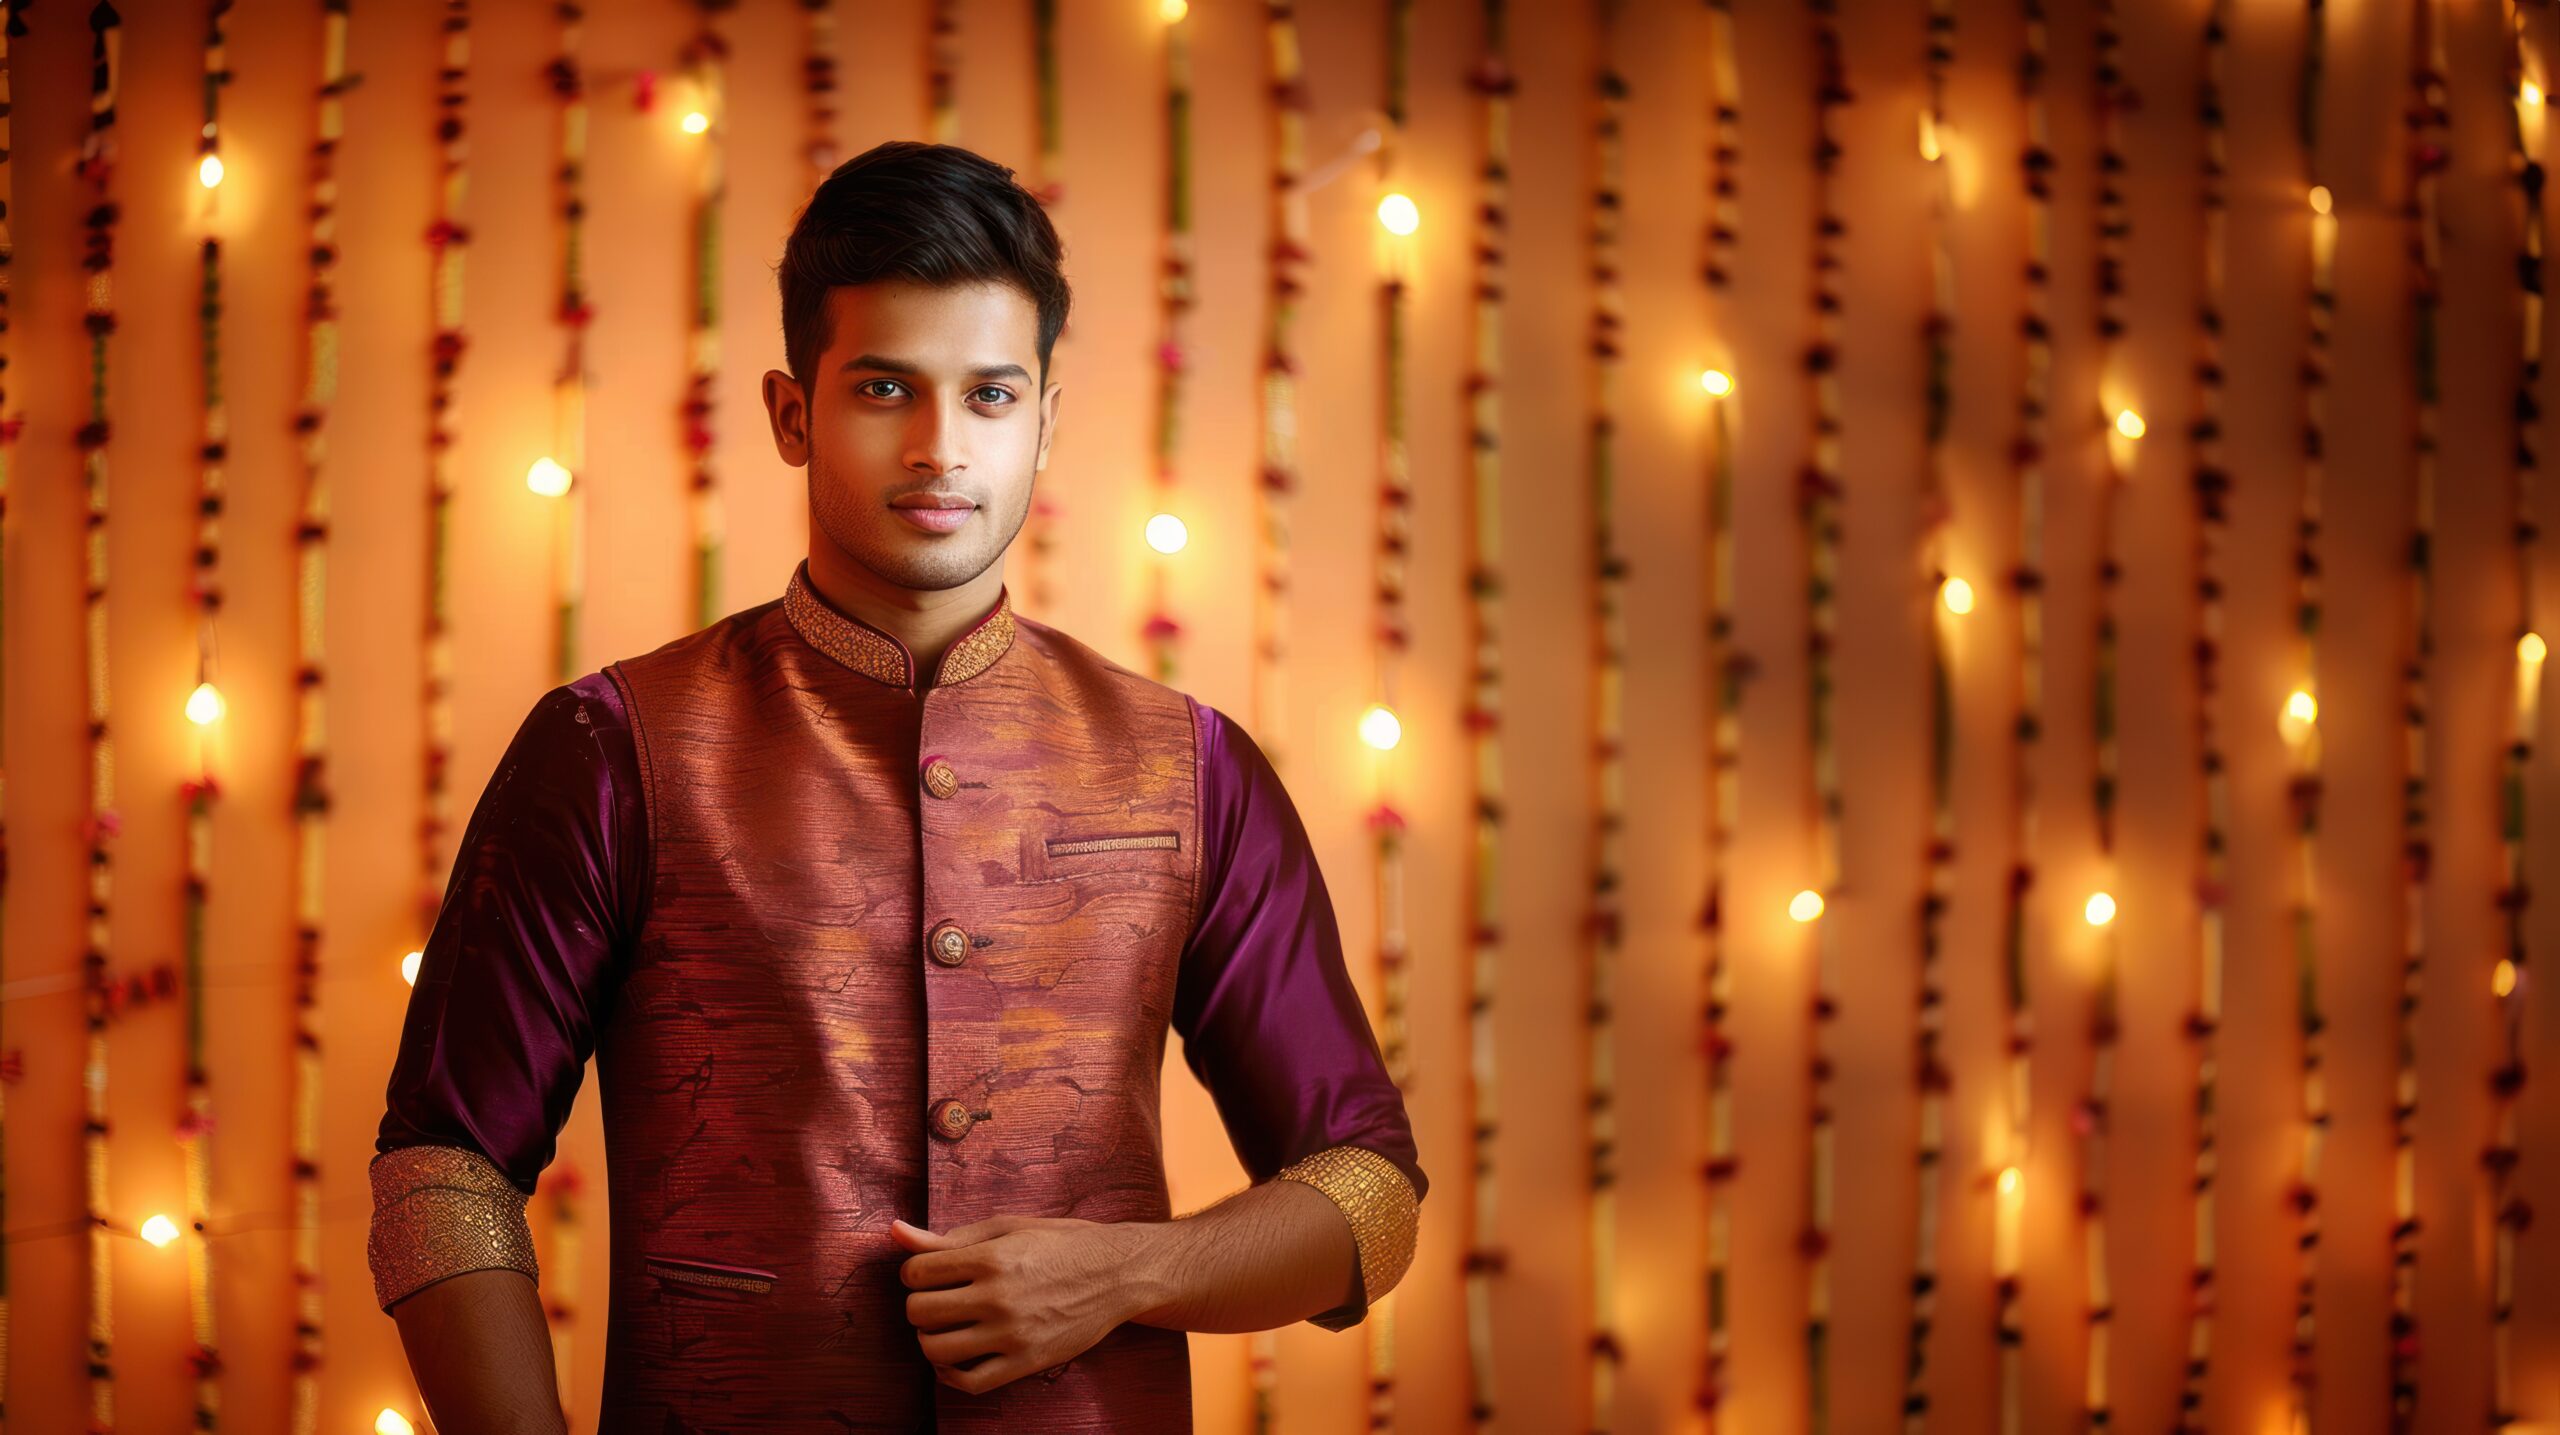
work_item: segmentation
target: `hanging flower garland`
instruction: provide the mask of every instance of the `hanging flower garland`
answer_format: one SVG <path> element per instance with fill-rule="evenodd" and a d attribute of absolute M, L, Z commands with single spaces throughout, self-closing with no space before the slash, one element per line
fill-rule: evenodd
<path fill-rule="evenodd" d="M 463 327 L 463 277 L 469 231 L 462 218 L 467 191 L 467 114 L 469 67 L 469 0 L 446 0 L 438 81 L 438 174 L 436 216 L 427 234 L 431 255 L 431 314 L 434 327 L 429 394 L 428 585 L 424 650 L 424 819 L 421 824 L 416 923 L 420 949 L 434 921 L 443 890 L 442 839 L 451 817 L 447 783 L 453 721 L 451 706 L 452 645 L 449 625 L 450 509 L 454 488 L 452 468 L 459 369 L 467 345 Z"/>
<path fill-rule="evenodd" d="M 2002 951 L 2006 1124 L 1994 1195 L 1993 1251 L 2001 1429 L 2023 1429 L 2025 1330 L 2021 1300 L 2025 1168 L 2031 1127 L 2033 1025 L 2027 942 L 2039 847 L 2037 782 L 2044 710 L 2044 475 L 2054 360 L 2051 322 L 2053 215 L 2051 113 L 2047 93 L 2049 30 L 2044 0 L 2023 0 L 2024 30 L 2018 73 L 2026 132 L 2021 164 L 2027 231 L 2021 320 L 2022 372 L 2013 455 L 2018 497 L 2017 561 L 2008 581 L 2017 609 L 2018 658 L 2015 718 L 2011 726 L 2012 865 L 2004 895 Z"/>
<path fill-rule="evenodd" d="M 1832 1084 L 1837 960 L 1836 922 L 1821 920 L 1824 907 L 1836 896 L 1840 879 L 1842 798 L 1836 737 L 1836 639 L 1842 484 L 1840 437 L 1843 417 L 1838 370 L 1843 308 L 1841 243 L 1847 228 L 1835 205 L 1840 142 L 1837 113 L 1851 98 L 1844 70 L 1836 0 L 1808 0 L 1816 55 L 1814 175 L 1816 219 L 1813 246 L 1815 337 L 1804 358 L 1814 424 L 1807 464 L 1799 479 L 1799 518 L 1807 555 L 1807 672 L 1814 884 L 1796 897 L 1794 916 L 1814 926 L 1815 955 L 1811 981 L 1806 1220 L 1798 1242 L 1807 1278 L 1806 1370 L 1810 1435 L 1828 1435 L 1830 1420 L 1831 1229 L 1836 1163 Z"/>
<path fill-rule="evenodd" d="M 2316 915 L 2318 818 L 2321 795 L 2321 759 L 2317 712 L 2317 646 L 2321 609 L 2319 550 L 2331 331 L 2335 307 L 2334 266 L 2336 223 L 2330 191 L 2316 182 L 2318 125 L 2325 36 L 2324 0 L 2308 0 L 2300 135 L 2310 210 L 2310 278 L 2303 364 L 2303 457 L 2293 571 L 2296 585 L 2296 677 L 2279 723 L 2288 749 L 2290 810 L 2296 833 L 2291 908 L 2301 1062 L 2301 1168 L 2289 1200 L 2300 1221 L 2298 1269 L 2288 1376 L 2289 1430 L 2308 1430 L 2313 1372 L 2315 1299 L 2322 1228 L 2317 1195 L 2329 1116 L 2325 1086 L 2325 1022 L 2320 1012 Z"/>
<path fill-rule="evenodd" d="M 837 20 L 833 0 L 800 0 L 805 17 L 803 71 L 808 136 L 806 154 L 811 170 L 811 186 L 822 183 L 836 166 L 838 156 L 836 94 L 838 89 Z"/>
<path fill-rule="evenodd" d="M 2539 159 L 2545 122 L 2540 88 L 2529 79 L 2524 12 L 2516 0 L 2506 0 L 2504 17 L 2509 31 L 2506 80 L 2511 124 L 2509 162 L 2520 202 L 2519 305 L 2519 368 L 2512 410 L 2516 427 L 2511 475 L 2512 539 L 2517 586 L 2513 724 L 2504 759 L 2501 824 L 2503 880 L 2498 902 L 2504 915 L 2504 951 L 2491 980 L 2502 1035 L 2501 1060 L 2492 1080 L 2494 1135 L 2486 1160 L 2494 1237 L 2491 1422 L 2502 1427 L 2515 1421 L 2513 1326 L 2518 1239 L 2531 1221 L 2530 1207 L 2513 1183 L 2519 1155 L 2517 1109 L 2526 1075 L 2523 1053 L 2524 1006 L 2532 996 L 2528 973 L 2526 839 L 2528 777 L 2538 731 L 2539 689 L 2547 647 L 2533 626 L 2537 533 L 2533 497 L 2539 474 L 2541 337 L 2543 321 L 2543 172 Z"/>
<path fill-rule="evenodd" d="M 223 170 L 220 152 L 219 97 L 229 80 L 225 27 L 231 0 L 211 0 L 203 59 L 203 118 L 198 141 L 198 178 L 205 192 L 205 233 L 200 245 L 199 325 L 203 401 L 192 600 L 197 607 L 197 681 L 185 710 L 198 729 L 199 775 L 183 785 L 187 814 L 184 896 L 184 988 L 187 1006 L 185 1114 L 177 1128 L 184 1159 L 188 1219 L 186 1247 L 195 1407 L 193 1429 L 218 1429 L 220 1356 L 216 1335 L 208 1227 L 210 1208 L 208 1139 L 215 1119 L 204 1041 L 204 951 L 213 838 L 212 808 L 220 793 L 214 754 L 223 708 L 219 690 L 217 620 L 222 600 L 220 576 L 220 523 L 225 501 L 228 419 L 221 363 L 221 241 L 211 228 Z"/>
<path fill-rule="evenodd" d="M 87 1366 L 92 1422 L 103 1431 L 113 1429 L 112 1282 L 113 1229 L 108 1211 L 107 1027 L 118 1006 L 107 971 L 113 843 L 121 822 L 114 808 L 114 761 L 109 719 L 107 612 L 109 485 L 108 342 L 117 325 L 112 303 L 113 258 L 119 209 L 113 186 L 119 153 L 116 119 L 121 67 L 121 17 L 109 0 L 91 6 L 91 119 L 77 168 L 92 194 L 84 220 L 83 267 L 87 275 L 84 326 L 90 342 L 90 415 L 78 433 L 86 488 L 84 612 L 89 792 L 83 827 L 89 876 L 83 968 L 86 1045 L 83 1140 L 89 1260 Z"/>
<path fill-rule="evenodd" d="M 554 383 L 554 433 L 551 454 L 535 464 L 528 481 L 538 493 L 557 498 L 563 507 L 555 523 L 554 583 L 555 587 L 554 681 L 566 684 L 579 675 L 585 569 L 584 558 L 588 480 L 586 457 L 587 335 L 595 313 L 585 287 L 585 174 L 589 109 L 580 59 L 585 13 L 579 0 L 563 0 L 554 8 L 561 27 L 560 52 L 547 73 L 560 110 L 558 182 L 563 233 L 559 296 L 555 316 L 564 336 L 563 356 Z"/>
<path fill-rule="evenodd" d="M 956 144 L 958 140 L 958 116 L 956 96 L 956 74 L 960 61 L 960 0 L 932 0 L 927 33 L 927 133 L 935 143 Z"/>
<path fill-rule="evenodd" d="M 1470 875 L 1469 981 L 1471 1168 L 1475 1176 L 1472 1209 L 1464 1230 L 1470 1420 L 1479 1427 L 1495 1419 L 1491 1280 L 1507 1267 L 1506 1253 L 1492 1241 L 1496 1227 L 1495 1145 L 1497 1130 L 1494 1008 L 1502 938 L 1500 925 L 1501 837 L 1504 809 L 1499 731 L 1501 710 L 1500 447 L 1501 439 L 1500 358 L 1507 275 L 1510 97 L 1517 83 L 1507 61 L 1507 0 L 1482 0 L 1482 53 L 1466 79 L 1481 102 L 1483 141 L 1477 221 L 1472 365 L 1463 379 L 1468 400 L 1470 482 L 1468 548 L 1470 681 L 1462 719 L 1469 736 L 1473 765 L 1474 867 Z"/>
<path fill-rule="evenodd" d="M 1953 623 L 1972 608 L 1970 588 L 1948 572 L 1948 539 L 1955 515 L 1946 477 L 1953 383 L 1954 273 L 1951 226 L 1954 203 L 1944 143 L 1948 128 L 1947 96 L 1956 25 L 1952 0 L 1931 0 L 1926 43 L 1926 106 L 1920 118 L 1920 154 L 1931 170 L 1930 246 L 1932 286 L 1924 333 L 1927 350 L 1924 389 L 1926 448 L 1922 502 L 1922 565 L 1929 578 L 1930 758 L 1930 833 L 1919 935 L 1920 975 L 1914 1051 L 1917 1092 L 1915 1260 L 1904 1365 L 1904 1435 L 1923 1435 L 1930 1415 L 1927 1356 L 1936 1307 L 1946 1097 L 1951 1084 L 1942 1049 L 1945 1002 L 1942 969 L 1945 921 L 1955 887 Z"/>
<path fill-rule="evenodd" d="M 26 0 L 6 0 L 0 7 L 0 592 L 6 592 L 7 506 L 11 470 L 10 451 L 20 434 L 19 421 L 8 414 L 7 381 L 10 356 L 10 272 L 15 258 L 8 206 L 14 190 L 10 153 L 11 41 L 28 33 L 20 14 Z M 6 1407 L 10 1302 L 5 1245 L 0 1245 L 0 1412 Z M 20 1059 L 16 1051 L 0 1051 L 0 1137 L 5 1137 L 5 1087 L 15 1081 Z M 5 803 L 0 801 L 0 897 L 4 897 L 7 873 Z M 5 1140 L 0 1139 L 0 1219 L 6 1211 Z M 0 793 L 5 793 L 5 758 L 0 758 Z M 0 693 L 5 691 L 5 662 L 0 660 Z M 0 975 L 5 975 L 5 960 L 0 960 Z M 5 902 L 0 900 L 0 914 L 5 914 Z"/>
<path fill-rule="evenodd" d="M 1380 286 L 1383 384 L 1373 638 L 1374 702 L 1361 718 L 1361 737 L 1373 752 L 1378 801 L 1368 814 L 1376 892 L 1376 957 L 1381 995 L 1380 1045 L 1389 1075 L 1401 1088 L 1410 1078 L 1410 964 L 1405 912 L 1404 849 L 1405 820 L 1399 807 L 1400 677 L 1410 638 L 1406 604 L 1412 499 L 1406 383 L 1411 246 L 1404 241 L 1419 220 L 1397 188 L 1404 153 L 1414 0 L 1388 0 L 1384 127 L 1379 152 Z M 1366 1323 L 1369 1328 L 1368 1430 L 1385 1431 L 1394 1428 L 1397 1292 L 1389 1291 Z M 1269 1430 L 1277 1371 L 1271 1346 L 1256 1352 L 1257 1430 Z"/>
<path fill-rule="evenodd" d="M 338 383 L 337 234 L 337 150 L 344 131 L 345 95 L 355 82 L 346 69 L 347 0 L 322 0 L 322 75 L 316 94 L 315 139 L 311 153 L 304 393 L 294 421 L 303 472 L 295 539 L 297 566 L 297 706 L 294 799 L 296 867 L 292 1106 L 295 1326 L 291 1406 L 293 1435 L 311 1435 L 317 1425 L 322 1342 L 320 1102 L 323 1088 L 320 972 L 325 910 L 324 866 L 330 797 L 327 780 L 325 631 L 330 504 L 326 439 Z"/>
<path fill-rule="evenodd" d="M 2180 1413 L 2180 1429 L 2201 1429 L 2218 1265 L 2218 1227 L 2214 1197 L 2219 1175 L 2220 1033 L 2225 1004 L 2227 860 L 2231 813 L 2220 724 L 2223 577 L 2232 477 L 2223 465 L 2224 378 L 2222 332 L 2228 224 L 2228 135 L 2223 100 L 2228 63 L 2229 0 L 2210 0 L 2204 25 L 2199 103 L 2202 138 L 2200 194 L 2202 248 L 2198 331 L 2197 410 L 2190 432 L 2196 546 L 2195 637 L 2192 648 L 2196 687 L 2197 777 L 2205 815 L 2195 856 L 2199 1006 L 2188 1028 L 2198 1048 L 2194 1149 L 2195 1317 Z"/>
<path fill-rule="evenodd" d="M 2428 697 L 2434 645 L 2433 536 L 2439 424 L 2438 318 L 2442 289 L 2443 230 L 2439 191 L 2450 127 L 2441 0 L 2416 0 L 2417 51 L 2408 116 L 2412 195 L 2413 370 L 2416 408 L 2408 599 L 2411 607 L 2409 653 L 2402 669 L 2403 750 L 2406 764 L 2402 810 L 2404 925 L 2394 1131 L 2395 1152 L 2391 1374 L 2394 1435 L 2406 1435 L 2415 1428 L 2418 1342 L 2416 1283 L 2420 1220 L 2416 1204 L 2418 1099 L 2416 1036 L 2422 998 L 2432 860 L 2426 817 L 2431 793 L 2427 763 Z"/>
<path fill-rule="evenodd" d="M 1054 207 L 1063 200 L 1061 98 L 1057 44 L 1057 0 L 1032 0 L 1034 73 L 1035 77 L 1036 165 L 1028 187 L 1045 207 Z M 1053 594 L 1048 575 L 1055 571 L 1056 525 L 1062 510 L 1050 497 L 1047 484 L 1036 484 L 1026 530 L 1025 582 L 1031 608 L 1042 613 L 1050 612 Z"/>
<path fill-rule="evenodd" d="M 1285 770 L 1286 754 L 1278 740 L 1285 727 L 1290 579 L 1289 500 L 1297 483 L 1297 361 L 1292 349 L 1299 299 L 1305 289 L 1300 274 L 1311 255 L 1304 178 L 1307 96 L 1300 54 L 1294 0 L 1267 0 L 1266 19 L 1270 62 L 1273 136 L 1271 187 L 1272 242 L 1267 257 L 1267 309 L 1262 388 L 1261 539 L 1255 612 L 1258 624 L 1252 664 L 1254 722 L 1274 769 Z"/>
<path fill-rule="evenodd" d="M 689 463 L 695 557 L 695 623 L 706 627 L 719 619 L 724 602 L 725 513 L 715 467 L 714 421 L 720 368 L 722 211 L 725 203 L 726 90 L 727 42 L 718 29 L 718 17 L 734 7 L 734 0 L 693 0 L 701 23 L 681 52 L 679 64 L 691 90 L 692 108 L 685 117 L 685 130 L 703 138 L 697 158 L 693 237 L 694 280 L 687 351 L 688 382 L 681 415 Z"/>
<path fill-rule="evenodd" d="M 1590 227 L 1593 292 L 1591 340 L 1595 379 L 1591 409 L 1589 462 L 1595 565 L 1593 708 L 1596 813 L 1592 838 L 1587 1099 L 1592 1299 L 1591 1430 L 1614 1430 L 1621 1357 L 1614 1274 L 1616 1262 L 1616 1147 L 1614 1019 L 1616 971 L 1623 940 L 1621 837 L 1624 825 L 1623 718 L 1626 559 L 1617 544 L 1616 430 L 1624 332 L 1624 293 L 1621 275 L 1624 156 L 1623 126 L 1629 84 L 1615 65 L 1622 0 L 1600 0 L 1596 10 L 1595 141 L 1598 177 Z"/>
<path fill-rule="evenodd" d="M 2120 182 L 2125 169 L 2122 128 L 2134 98 L 2123 77 L 2120 18 L 2113 0 L 2101 0 L 2097 13 L 2095 86 L 2099 129 L 2096 294 L 2101 472 L 2098 498 L 2094 685 L 2092 703 L 2095 769 L 2090 797 L 2098 848 L 2099 884 L 2082 911 L 2095 933 L 2097 967 L 2091 1009 L 2092 1066 L 2089 1086 L 2073 1122 L 2079 1141 L 2080 1206 L 2084 1222 L 2088 1321 L 2086 1412 L 2092 1428 L 2103 1428 L 2113 1417 L 2107 1378 L 2114 1321 L 2106 1202 L 2114 1065 L 2119 1039 L 2118 983 L 2120 956 L 2113 922 L 2118 865 L 2115 837 L 2118 764 L 2118 611 L 2121 567 L 2117 546 L 2117 521 L 2132 442 L 2142 430 L 2130 408 L 2107 413 L 2105 389 L 2121 370 L 2119 354 L 2124 330 L 2124 265 L 2131 223 Z M 2185 1372 L 2190 1385 L 2181 1400 L 2180 1430 L 2194 1417 L 2193 1359 Z"/>
<path fill-rule="evenodd" d="M 1182 379 L 1187 357 L 1183 337 L 1184 320 L 1193 304 L 1193 237 L 1191 212 L 1190 51 L 1187 4 L 1171 3 L 1162 10 L 1165 30 L 1167 223 L 1160 292 L 1159 374 L 1155 439 L 1154 502 L 1144 536 L 1159 557 L 1150 570 L 1150 611 L 1142 629 L 1157 680 L 1174 681 L 1182 628 L 1170 612 L 1170 565 L 1164 560 L 1187 545 L 1185 521 L 1176 510 Z"/>
<path fill-rule="evenodd" d="M 1701 1168 L 1708 1211 L 1703 1342 L 1695 1404 L 1712 1425 L 1722 1404 L 1732 1334 L 1730 1284 L 1732 1250 L 1730 1185 L 1738 1169 L 1732 1089 L 1733 1046 L 1727 1025 L 1732 993 L 1722 920 L 1728 848 L 1738 822 L 1740 702 L 1752 665 L 1732 644 L 1737 626 L 1733 522 L 1734 454 L 1728 410 L 1733 378 L 1717 368 L 1700 375 L 1709 399 L 1708 513 L 1711 583 L 1707 663 L 1713 700 L 1707 846 L 1708 881 L 1698 923 L 1704 935 L 1700 1040 L 1707 1070 L 1707 1157 Z M 1712 314 L 1728 302 L 1741 214 L 1739 200 L 1741 90 L 1732 0 L 1708 0 L 1713 133 L 1709 154 L 1709 213 L 1702 273 Z"/>

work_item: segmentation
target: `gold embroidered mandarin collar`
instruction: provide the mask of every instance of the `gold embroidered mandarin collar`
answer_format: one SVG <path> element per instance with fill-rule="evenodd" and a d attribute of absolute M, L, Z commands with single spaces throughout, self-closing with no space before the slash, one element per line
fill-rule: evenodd
<path fill-rule="evenodd" d="M 809 584 L 805 559 L 794 571 L 783 599 L 784 613 L 797 632 L 814 647 L 853 671 L 892 687 L 913 689 L 916 662 L 903 641 L 879 628 L 835 609 Z M 1015 629 L 1007 588 L 1000 587 L 997 602 L 976 626 L 953 643 L 940 662 L 933 686 L 946 686 L 968 680 L 992 666 L 1011 645 Z"/>

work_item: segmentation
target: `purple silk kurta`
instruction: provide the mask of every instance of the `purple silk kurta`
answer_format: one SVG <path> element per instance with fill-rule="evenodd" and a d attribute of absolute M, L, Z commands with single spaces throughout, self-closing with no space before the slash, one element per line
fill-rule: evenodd
<path fill-rule="evenodd" d="M 479 1153 L 528 1195 L 548 1165 L 628 963 L 649 899 L 651 830 L 631 724 L 616 683 L 601 671 L 545 693 L 516 733 L 472 815 L 428 950 L 391 1081 L 377 1151 L 440 1145 Z M 1202 903 L 1180 958 L 1170 1016 L 1188 1064 L 1210 1092 L 1240 1160 L 1255 1181 L 1328 1146 L 1362 1146 L 1390 1160 L 1420 1197 L 1427 1189 L 1403 1106 L 1346 972 L 1331 902 L 1295 807 L 1263 753 L 1232 718 L 1193 699 Z M 932 1386 L 912 1326 L 859 1332 Z M 1338 1330 L 1366 1314 L 1358 1291 L 1314 1322 Z M 900 1212 L 922 1225 L 927 1211 Z"/>

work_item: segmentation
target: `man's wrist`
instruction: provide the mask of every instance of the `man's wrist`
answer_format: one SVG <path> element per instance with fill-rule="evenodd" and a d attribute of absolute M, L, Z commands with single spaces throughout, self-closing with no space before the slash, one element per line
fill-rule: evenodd
<path fill-rule="evenodd" d="M 1148 1318 L 1178 1303 L 1181 1292 L 1178 1274 L 1181 1263 L 1173 1258 L 1176 1245 L 1185 1234 L 1180 1220 L 1157 1222 L 1129 1222 L 1118 1225 L 1128 1242 L 1115 1268 L 1116 1301 L 1123 1311 L 1122 1322 L 1150 1323 Z"/>

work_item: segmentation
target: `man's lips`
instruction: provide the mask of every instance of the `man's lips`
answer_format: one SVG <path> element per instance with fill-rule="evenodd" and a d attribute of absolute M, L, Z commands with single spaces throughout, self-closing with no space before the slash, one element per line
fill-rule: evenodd
<path fill-rule="evenodd" d="M 962 498 L 928 495 L 894 502 L 889 506 L 904 520 L 921 531 L 939 534 L 954 532 L 966 523 L 975 510 L 975 505 Z"/>

